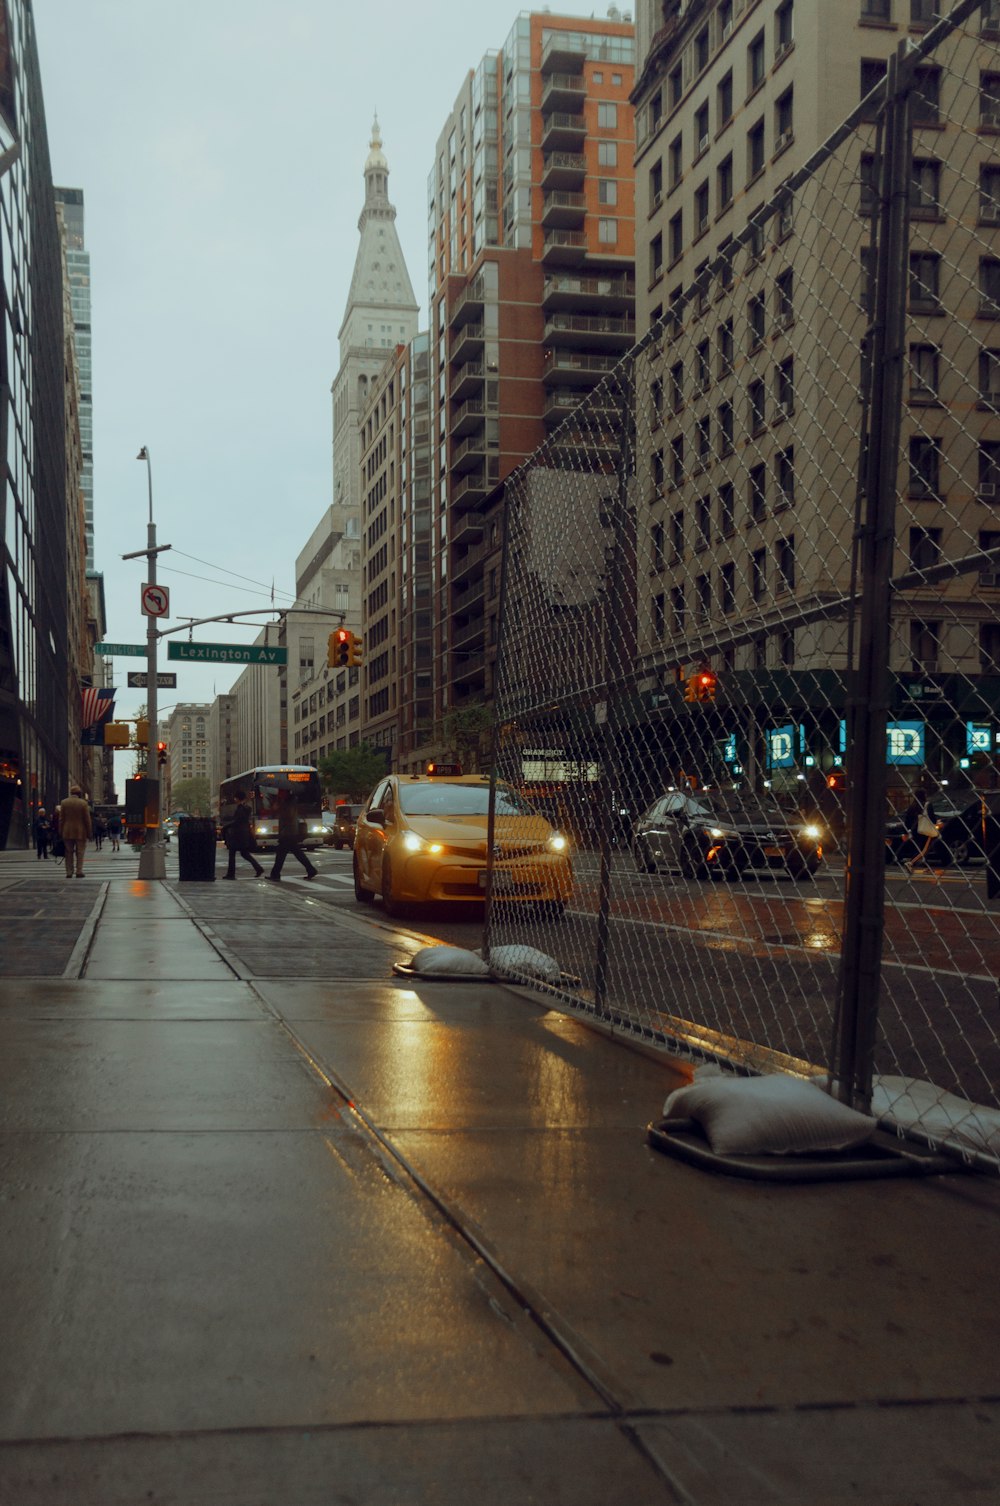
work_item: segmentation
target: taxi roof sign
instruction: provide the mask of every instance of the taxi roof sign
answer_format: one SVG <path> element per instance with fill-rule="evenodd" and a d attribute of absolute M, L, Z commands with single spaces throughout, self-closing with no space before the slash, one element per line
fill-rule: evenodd
<path fill-rule="evenodd" d="M 426 774 L 431 777 L 435 776 L 442 777 L 459 777 L 463 775 L 463 769 L 461 764 L 457 762 L 446 763 L 435 761 L 427 763 Z"/>

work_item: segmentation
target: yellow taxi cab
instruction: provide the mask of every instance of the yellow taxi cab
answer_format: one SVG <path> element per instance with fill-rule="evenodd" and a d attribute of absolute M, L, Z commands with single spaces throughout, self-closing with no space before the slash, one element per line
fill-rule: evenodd
<path fill-rule="evenodd" d="M 483 902 L 486 896 L 490 786 L 489 775 L 464 775 L 459 764 L 432 763 L 422 775 L 391 774 L 379 783 L 357 818 L 353 862 L 355 893 L 358 902 L 369 903 L 380 894 L 387 913 L 398 916 L 409 904 L 433 902 Z M 572 873 L 567 840 L 508 783 L 496 783 L 491 896 L 499 900 L 536 904 L 552 917 L 561 914 L 573 891 Z"/>

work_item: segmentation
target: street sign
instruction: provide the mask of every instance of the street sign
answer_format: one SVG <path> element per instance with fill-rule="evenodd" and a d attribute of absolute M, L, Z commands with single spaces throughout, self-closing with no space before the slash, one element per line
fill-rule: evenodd
<path fill-rule="evenodd" d="M 99 655 L 106 656 L 146 657 L 148 652 L 147 645 L 112 643 L 97 643 L 94 648 Z"/>
<path fill-rule="evenodd" d="M 127 672 L 127 685 L 132 688 L 148 688 L 148 672 Z M 177 689 L 177 677 L 175 673 L 167 672 L 158 672 L 156 676 L 156 684 L 158 688 L 164 688 Z"/>
<path fill-rule="evenodd" d="M 287 648 L 254 645 L 247 647 L 215 643 L 169 642 L 167 656 L 169 660 L 195 661 L 213 663 L 283 665 L 287 663 Z"/>
<path fill-rule="evenodd" d="M 168 615 L 169 609 L 169 591 L 166 587 L 147 583 L 142 586 L 141 597 L 141 610 L 144 615 L 156 617 L 162 617 Z"/>

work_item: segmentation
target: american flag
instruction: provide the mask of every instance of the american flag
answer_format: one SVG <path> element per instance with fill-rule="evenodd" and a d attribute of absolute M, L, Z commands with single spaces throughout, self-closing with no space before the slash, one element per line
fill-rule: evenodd
<path fill-rule="evenodd" d="M 82 714 L 81 723 L 84 731 L 107 720 L 113 712 L 115 689 L 100 689 L 92 687 L 82 688 Z"/>

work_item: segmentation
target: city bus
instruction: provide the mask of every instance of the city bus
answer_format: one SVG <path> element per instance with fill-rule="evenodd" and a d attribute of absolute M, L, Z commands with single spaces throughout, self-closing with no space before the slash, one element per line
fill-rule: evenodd
<path fill-rule="evenodd" d="M 314 848 L 323 845 L 325 829 L 322 818 L 322 787 L 318 770 L 312 766 L 290 765 L 272 765 L 253 768 L 224 781 L 220 786 L 218 824 L 224 841 L 237 803 L 237 790 L 244 793 L 251 808 L 251 829 L 256 850 L 264 850 L 277 846 L 278 808 L 283 799 L 290 799 L 297 808 L 300 838 L 305 846 Z"/>

